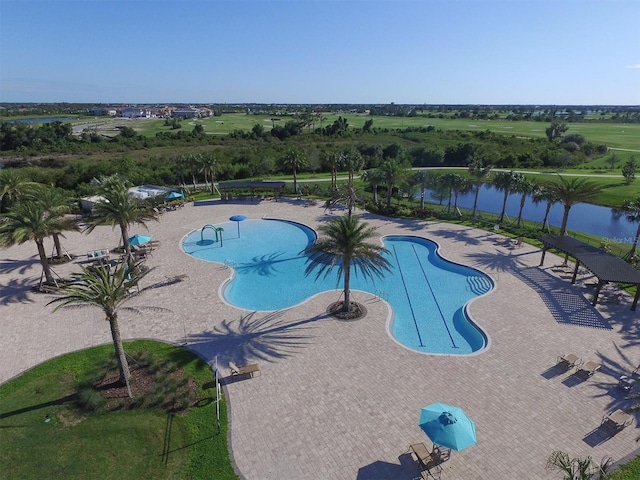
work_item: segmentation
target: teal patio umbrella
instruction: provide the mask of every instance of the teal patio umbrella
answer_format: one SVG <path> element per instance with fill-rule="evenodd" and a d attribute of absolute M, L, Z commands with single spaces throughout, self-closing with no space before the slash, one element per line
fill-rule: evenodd
<path fill-rule="evenodd" d="M 179 199 L 177 198 L 182 198 L 185 196 L 181 193 L 175 192 L 171 192 L 164 197 L 164 198 L 168 200 Z"/>
<path fill-rule="evenodd" d="M 434 444 L 457 451 L 467 448 L 477 443 L 475 423 L 468 417 L 462 409 L 442 403 L 433 403 L 421 409 L 419 424 L 420 427 Z"/>
<path fill-rule="evenodd" d="M 147 235 L 137 234 L 129 238 L 129 244 L 135 246 L 139 246 L 147 243 L 151 241 L 151 237 Z"/>

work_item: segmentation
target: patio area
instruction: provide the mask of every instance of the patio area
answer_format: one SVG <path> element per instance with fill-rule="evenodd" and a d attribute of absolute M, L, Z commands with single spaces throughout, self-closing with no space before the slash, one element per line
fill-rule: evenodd
<path fill-rule="evenodd" d="M 478 444 L 456 453 L 443 466 L 442 479 L 471 479 L 558 478 L 544 469 L 550 452 L 560 448 L 574 456 L 613 457 L 614 461 L 639 454 L 637 416 L 634 424 L 611 437 L 599 427 L 604 414 L 629 407 L 624 392 L 616 388 L 619 376 L 627 374 L 640 364 L 640 313 L 630 310 L 632 296 L 624 295 L 616 302 L 590 305 L 593 277 L 580 276 L 574 286 L 565 280 L 573 273 L 558 267 L 564 259 L 547 253 L 546 267 L 538 267 L 540 250 L 525 245 L 517 248 L 495 233 L 444 223 L 391 219 L 363 213 L 363 217 L 381 233 L 424 236 L 439 243 L 443 257 L 481 269 L 496 281 L 496 290 L 470 304 L 469 313 L 491 338 L 488 349 L 470 357 L 422 355 L 401 347 L 386 332 L 391 313 L 385 301 L 368 294 L 354 291 L 355 300 L 365 303 L 368 313 L 365 319 L 349 322 L 335 320 L 326 315 L 326 307 L 340 297 L 340 291 L 325 292 L 292 309 L 273 312 L 250 312 L 237 309 L 220 300 L 217 289 L 231 273 L 227 266 L 198 261 L 179 250 L 182 236 L 206 224 L 226 222 L 231 214 L 289 219 L 315 227 L 333 215 L 303 201 L 210 202 L 163 214 L 159 223 L 149 223 L 149 232 L 135 228 L 162 243 L 146 263 L 156 267 L 147 281 L 161 285 L 140 298 L 138 304 L 165 307 L 174 313 L 131 316 L 123 312 L 120 322 L 123 339 L 150 338 L 183 344 L 212 363 L 216 357 L 223 373 L 229 375 L 228 362 L 260 364 L 260 376 L 226 382 L 225 392 L 228 396 L 232 457 L 243 479 L 413 479 L 420 473 L 408 450 L 411 444 L 430 443 L 418 425 L 421 407 L 437 401 L 461 407 L 476 424 Z M 0 353 L 0 383 L 54 356 L 110 341 L 109 327 L 97 310 L 76 310 L 54 313 L 46 304 L 52 297 L 31 292 L 41 273 L 34 243 L 0 251 L 0 335 L 3 347 Z M 118 245 L 119 231 L 100 226 L 91 235 L 69 234 L 63 245 L 82 262 L 88 250 Z M 557 356 L 570 352 L 602 364 L 602 369 L 586 381 L 555 366 Z M 73 263 L 53 268 L 63 277 L 79 267 Z M 182 282 L 166 282 L 182 274 Z"/>

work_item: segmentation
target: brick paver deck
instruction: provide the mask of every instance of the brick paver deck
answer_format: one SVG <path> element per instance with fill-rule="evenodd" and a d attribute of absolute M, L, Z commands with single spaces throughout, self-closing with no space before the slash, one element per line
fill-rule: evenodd
<path fill-rule="evenodd" d="M 315 228 L 330 215 L 321 208 L 294 201 L 225 204 L 215 201 L 163 214 L 159 223 L 150 224 L 150 236 L 162 243 L 147 262 L 157 268 L 147 277 L 153 283 L 178 274 L 188 275 L 186 280 L 149 291 L 138 303 L 163 307 L 171 311 L 135 316 L 121 315 L 122 338 L 152 338 L 183 344 L 212 362 L 215 355 L 226 374 L 228 361 L 260 363 L 261 373 L 252 379 L 229 382 L 225 388 L 229 400 L 231 453 L 241 476 L 248 479 L 410 479 L 420 475 L 408 452 L 409 444 L 429 441 L 417 425 L 420 407 L 436 401 L 461 406 L 477 424 L 478 445 L 453 454 L 444 465 L 443 479 L 523 479 L 558 478 L 545 470 L 546 459 L 555 448 L 599 460 L 607 455 L 617 460 L 637 452 L 637 422 L 611 438 L 598 428 L 604 414 L 629 405 L 615 385 L 619 376 L 633 370 L 640 362 L 640 312 L 629 311 L 631 298 L 626 294 L 619 303 L 605 303 L 594 309 L 585 282 L 593 281 L 584 274 L 578 285 L 570 285 L 557 257 L 547 255 L 546 266 L 539 269 L 540 251 L 526 245 L 518 248 L 507 246 L 498 234 L 443 223 L 387 219 L 364 213 L 364 217 L 383 234 L 399 233 L 424 236 L 438 242 L 444 257 L 482 269 L 496 280 L 496 291 L 471 303 L 469 312 L 490 337 L 489 349 L 473 356 L 434 356 L 411 352 L 391 339 L 386 330 L 391 314 L 386 303 L 368 294 L 355 292 L 355 298 L 367 306 L 368 317 L 354 322 L 337 321 L 325 315 L 326 306 L 339 298 L 340 292 L 325 292 L 294 308 L 276 312 L 248 312 L 231 307 L 218 297 L 218 288 L 231 274 L 227 267 L 194 259 L 180 251 L 181 237 L 205 224 L 226 222 L 231 214 L 244 214 L 251 218 L 271 217 L 298 220 Z M 111 341 L 109 329 L 100 312 L 91 310 L 55 311 L 45 305 L 50 297 L 30 291 L 41 275 L 35 245 L 27 244 L 0 251 L 0 383 L 56 355 Z M 69 252 L 86 258 L 86 251 L 117 246 L 119 231 L 100 227 L 90 235 L 71 234 L 62 242 Z M 554 368 L 556 357 L 570 351 L 603 364 L 602 370 L 586 381 Z M 62 277 L 77 267 L 74 263 L 55 268 Z M 133 228 L 131 233 L 147 233 L 144 229 Z"/>

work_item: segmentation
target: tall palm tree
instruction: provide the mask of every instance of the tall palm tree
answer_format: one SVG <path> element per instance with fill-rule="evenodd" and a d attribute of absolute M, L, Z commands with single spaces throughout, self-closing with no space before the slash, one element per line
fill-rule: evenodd
<path fill-rule="evenodd" d="M 468 171 L 471 176 L 475 188 L 474 201 L 472 212 L 472 217 L 475 221 L 476 216 L 479 193 L 482 186 L 488 179 L 493 168 L 493 165 L 485 165 L 482 159 L 476 158 L 469 164 Z"/>
<path fill-rule="evenodd" d="M 294 149 L 290 149 L 280 158 L 280 162 L 283 168 L 287 169 L 292 171 L 293 175 L 293 185 L 294 193 L 298 193 L 297 180 L 297 172 L 308 164 L 307 158 L 300 152 Z"/>
<path fill-rule="evenodd" d="M 24 198 L 28 200 L 42 203 L 47 213 L 65 215 L 70 212 L 73 199 L 67 195 L 66 191 L 53 187 L 39 189 L 38 193 L 28 193 Z M 62 248 L 60 238 L 63 232 L 57 232 L 53 231 L 51 235 L 53 240 L 57 258 L 62 258 Z M 70 230 L 79 231 L 79 228 L 75 222 L 72 221 Z"/>
<path fill-rule="evenodd" d="M 464 182 L 464 177 L 456 173 L 447 173 L 440 176 L 439 179 L 440 186 L 444 188 L 448 193 L 448 197 L 447 212 L 450 213 L 451 209 L 454 190 L 461 188 Z M 457 194 L 456 196 L 456 203 L 457 201 Z"/>
<path fill-rule="evenodd" d="M 497 171 L 493 178 L 493 184 L 496 190 L 504 192 L 502 208 L 498 221 L 498 223 L 503 223 L 506 210 L 506 206 L 509 195 L 512 193 L 516 184 L 523 179 L 523 175 L 513 171 L 505 172 L 507 171 Z"/>
<path fill-rule="evenodd" d="M 379 172 L 381 173 L 384 180 L 384 183 L 387 189 L 386 202 L 386 206 L 390 207 L 394 188 L 401 185 L 408 178 L 410 171 L 407 165 L 396 158 L 391 158 L 384 161 L 378 168 Z"/>
<path fill-rule="evenodd" d="M 140 307 L 126 306 L 125 304 L 144 290 L 139 290 L 134 293 L 128 293 L 133 289 L 137 289 L 140 281 L 152 270 L 140 268 L 140 264 L 127 265 L 126 263 L 118 263 L 115 267 L 103 266 L 94 267 L 94 266 L 83 267 L 81 272 L 72 274 L 72 281 L 61 286 L 59 290 L 60 296 L 50 301 L 48 305 L 56 303 L 55 311 L 64 308 L 72 308 L 91 307 L 101 309 L 105 315 L 105 319 L 109 324 L 120 375 L 119 381 L 127 385 L 129 396 L 132 396 L 130 386 L 130 372 L 121 337 L 118 321 L 119 311 L 126 310 L 138 313 L 143 309 L 153 307 Z"/>
<path fill-rule="evenodd" d="M 211 152 L 203 154 L 200 158 L 199 170 L 204 176 L 205 184 L 208 184 L 208 179 L 212 180 L 211 181 L 211 193 L 213 196 L 215 187 L 215 179 L 216 171 L 218 163 L 215 155 Z"/>
<path fill-rule="evenodd" d="M 385 271 L 390 269 L 390 263 L 384 255 L 387 251 L 383 246 L 374 244 L 370 240 L 376 236 L 376 228 L 369 227 L 367 223 L 361 222 L 357 216 L 341 216 L 333 219 L 319 228 L 320 233 L 324 235 L 304 250 L 304 254 L 308 256 L 305 275 L 309 275 L 312 271 L 317 270 L 316 279 L 323 275 L 326 276 L 337 267 L 338 280 L 343 279 L 344 302 L 342 308 L 343 312 L 350 312 L 350 290 L 351 268 L 355 269 L 356 276 L 359 272 L 366 278 L 381 277 Z"/>
<path fill-rule="evenodd" d="M 463 176 L 458 174 L 454 174 L 455 176 L 454 181 L 452 185 L 452 189 L 454 196 L 454 211 L 458 213 L 458 199 L 460 194 L 467 193 L 472 187 L 472 183 L 468 179 Z"/>
<path fill-rule="evenodd" d="M 429 188 L 431 188 L 435 186 L 438 180 L 438 176 L 434 173 L 426 170 L 418 170 L 412 175 L 411 181 L 414 185 L 418 186 L 420 191 L 420 211 L 424 211 L 425 199 L 425 191 Z"/>
<path fill-rule="evenodd" d="M 614 212 L 624 214 L 629 222 L 638 222 L 638 228 L 635 234 L 631 249 L 624 258 L 632 258 L 635 254 L 640 236 L 640 196 L 639 196 L 632 200 L 627 199 L 623 203 L 621 207 L 614 209 Z"/>
<path fill-rule="evenodd" d="M 16 202 L 21 196 L 38 190 L 42 185 L 35 182 L 25 180 L 21 174 L 16 169 L 4 169 L 0 171 L 0 213 L 6 212 L 12 204 Z"/>
<path fill-rule="evenodd" d="M 361 174 L 361 179 L 366 182 L 371 186 L 372 192 L 372 200 L 374 204 L 378 204 L 378 197 L 377 195 L 378 191 L 378 187 L 384 182 L 384 178 L 382 173 L 378 168 L 373 168 L 365 171 Z"/>
<path fill-rule="evenodd" d="M 523 177 L 514 187 L 514 191 L 521 194 L 519 209 L 517 220 L 517 229 L 521 225 L 523 210 L 528 196 L 534 193 L 538 185 L 537 183 L 530 181 Z"/>
<path fill-rule="evenodd" d="M 542 221 L 542 225 L 541 229 L 544 230 L 548 225 L 548 219 L 550 211 L 553 205 L 559 201 L 555 192 L 550 189 L 548 183 L 542 183 L 544 184 L 539 184 L 538 188 L 533 192 L 532 198 L 534 203 L 537 204 L 543 201 L 546 202 L 545 213 Z"/>
<path fill-rule="evenodd" d="M 129 226 L 137 223 L 146 228 L 146 222 L 159 219 L 152 209 L 141 201 L 129 195 L 127 182 L 116 174 L 99 180 L 98 194 L 104 198 L 95 204 L 96 219 L 90 222 L 84 230 L 88 233 L 92 232 L 98 225 L 106 223 L 113 227 L 120 226 L 123 247 L 125 254 L 131 260 L 131 247 L 129 243 Z"/>
<path fill-rule="evenodd" d="M 197 191 L 196 178 L 196 174 L 199 168 L 201 156 L 201 154 L 192 154 L 187 156 L 187 163 L 189 171 L 191 175 L 192 183 L 194 192 Z"/>
<path fill-rule="evenodd" d="M 560 233 L 561 236 L 565 235 L 568 218 L 571 207 L 577 203 L 590 201 L 595 199 L 603 187 L 595 183 L 584 178 L 572 178 L 568 179 L 560 175 L 559 182 L 550 183 L 549 188 L 558 198 L 563 204 L 564 208 L 563 218 Z"/>
<path fill-rule="evenodd" d="M 35 201 L 25 201 L 17 204 L 4 215 L 4 219 L 0 224 L 0 246 L 10 246 L 16 244 L 22 244 L 31 240 L 36 243 L 39 257 L 47 283 L 51 285 L 56 284 L 44 247 L 44 239 L 55 233 L 78 229 L 74 221 L 65 217 L 59 212 L 47 210 L 42 203 Z"/>

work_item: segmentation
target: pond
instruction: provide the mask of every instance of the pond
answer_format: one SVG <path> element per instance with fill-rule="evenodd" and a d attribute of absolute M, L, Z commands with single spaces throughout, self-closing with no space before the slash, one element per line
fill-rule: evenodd
<path fill-rule="evenodd" d="M 617 216 L 613 214 L 611 208 L 583 203 L 572 206 L 569 216 L 567 229 L 587 233 L 621 243 L 631 244 L 638 225 L 627 220 L 625 216 Z M 478 210 L 485 212 L 500 214 L 504 195 L 492 186 L 484 185 L 479 193 L 478 202 Z M 530 221 L 541 223 L 544 217 L 546 206 L 545 202 L 535 205 L 529 195 L 526 201 L 523 211 L 523 218 Z M 508 218 L 512 220 L 517 219 L 520 204 L 521 194 L 509 194 L 506 211 Z M 548 220 L 551 226 L 559 228 L 562 222 L 563 210 L 563 204 L 554 204 L 550 212 Z M 475 193 L 470 192 L 459 196 L 457 205 L 461 208 L 472 209 Z M 431 191 L 425 192 L 425 198 L 430 198 Z M 444 199 L 442 206 L 446 206 L 448 200 Z"/>

